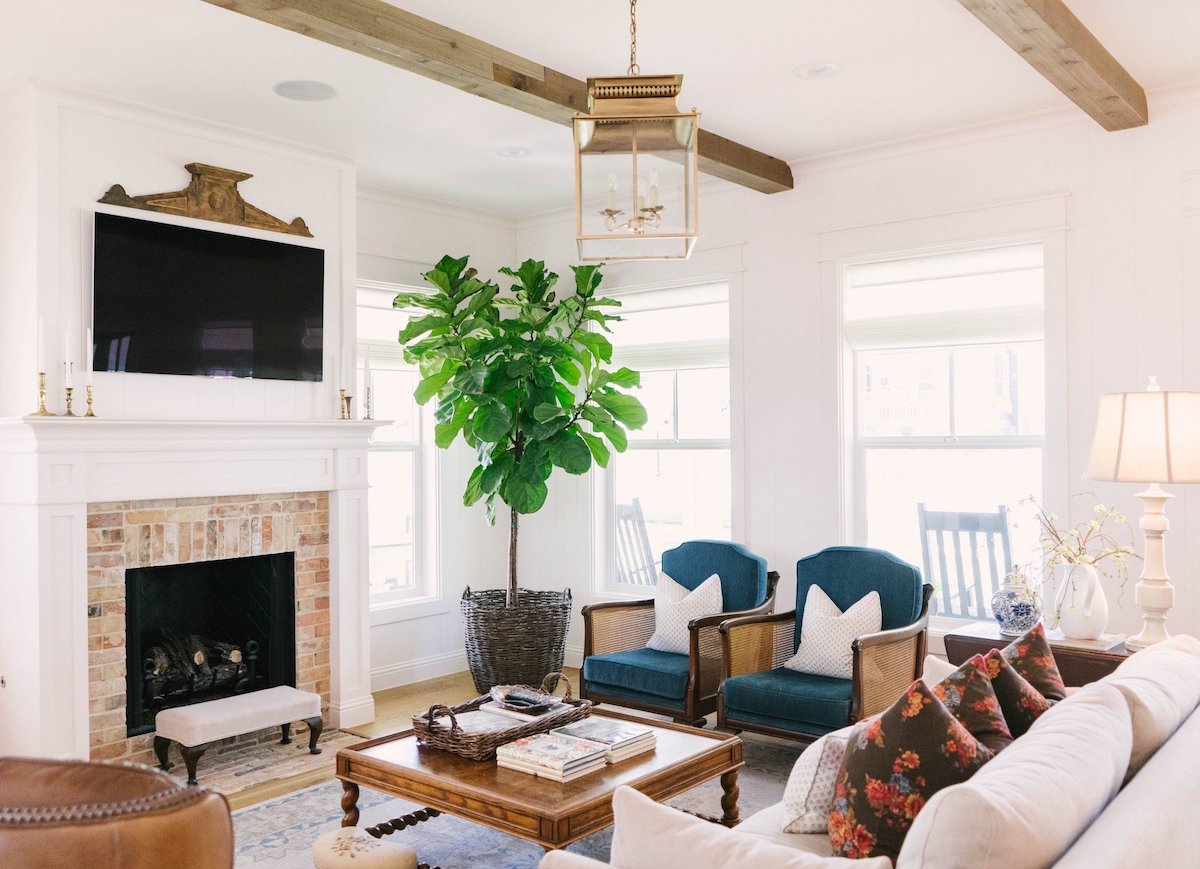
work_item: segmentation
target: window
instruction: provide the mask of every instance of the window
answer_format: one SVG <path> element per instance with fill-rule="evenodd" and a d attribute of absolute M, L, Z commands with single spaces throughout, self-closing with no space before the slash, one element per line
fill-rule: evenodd
<path fill-rule="evenodd" d="M 1041 245 L 1024 245 L 850 266 L 845 275 L 844 328 L 853 359 L 854 466 L 852 470 L 853 540 L 886 550 L 921 567 L 935 588 L 934 613 L 947 618 L 991 618 L 990 597 L 1003 573 L 1034 556 L 1035 524 L 1021 500 L 1042 494 L 1045 405 L 1044 341 L 1042 331 L 1043 270 Z M 957 554 L 952 533 L 921 535 L 918 504 L 928 510 L 956 514 L 1009 512 L 1006 527 L 1012 562 L 1005 565 L 1001 539 L 994 538 L 994 570 L 989 567 L 987 538 L 960 537 Z M 956 558 L 962 558 L 968 578 L 964 588 L 957 583 Z M 979 560 L 981 583 L 973 583 L 972 559 Z M 950 577 L 942 575 L 939 545 Z"/>
<path fill-rule="evenodd" d="M 358 290 L 358 367 L 357 396 L 364 397 L 368 364 L 372 383 L 372 414 L 375 419 L 392 420 L 392 424 L 376 429 L 368 456 L 369 504 L 369 583 L 371 608 L 377 611 L 438 597 L 436 558 L 436 459 L 428 416 L 412 397 L 418 378 L 417 370 L 405 363 L 396 336 L 411 313 L 393 309 L 390 302 L 402 287 L 363 281 Z"/>
<path fill-rule="evenodd" d="M 726 284 L 620 293 L 622 322 L 613 324 L 614 364 L 625 365 L 642 372 L 642 388 L 635 393 L 647 408 L 648 424 L 631 435 L 627 452 L 615 455 L 606 475 L 601 508 L 607 545 L 600 572 L 607 590 L 629 592 L 656 582 L 661 553 L 691 538 L 731 539 L 732 503 L 730 432 L 729 304 Z"/>

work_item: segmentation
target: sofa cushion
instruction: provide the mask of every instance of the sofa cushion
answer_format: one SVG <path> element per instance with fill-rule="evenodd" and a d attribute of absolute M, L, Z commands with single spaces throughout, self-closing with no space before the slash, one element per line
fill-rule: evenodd
<path fill-rule="evenodd" d="M 973 736 L 995 753 L 1012 743 L 1013 737 L 1002 712 L 982 655 L 975 655 L 952 673 L 932 687 L 933 692 Z"/>
<path fill-rule="evenodd" d="M 813 585 L 808 591 L 801 632 L 801 639 L 794 655 L 784 663 L 785 667 L 800 672 L 842 679 L 852 679 L 853 657 L 853 643 L 859 636 L 880 631 L 882 621 L 879 592 L 872 591 L 842 611 L 819 586 Z"/>
<path fill-rule="evenodd" d="M 825 732 L 845 726 L 850 719 L 852 687 L 851 681 L 798 672 L 781 667 L 773 670 L 732 677 L 724 681 L 724 699 L 727 717 L 749 721 L 768 719 L 781 722 L 781 726 L 796 729 L 811 725 Z"/>
<path fill-rule="evenodd" d="M 827 831 L 830 806 L 833 800 L 835 787 L 849 735 L 853 728 L 848 726 L 823 736 L 807 747 L 795 763 L 785 788 L 783 799 L 784 815 L 781 830 L 786 833 L 821 833 Z"/>
<path fill-rule="evenodd" d="M 600 689 L 611 686 L 674 700 L 682 699 L 685 695 L 689 669 L 689 656 L 670 653 L 647 648 L 590 656 L 583 663 L 583 678 L 590 685 L 594 684 Z"/>
<path fill-rule="evenodd" d="M 917 817 L 900 852 L 897 869 L 946 869 L 969 866 L 973 869 L 1009 869 L 1016 866 L 1050 866 L 1105 807 L 1120 787 L 1132 743 L 1130 716 L 1118 689 L 1100 682 L 1092 684 L 1045 712 L 1029 730 L 967 781 L 945 789 L 933 797 Z"/>
<path fill-rule="evenodd" d="M 613 795 L 614 825 L 610 863 L 619 869 L 667 869 L 672 866 L 690 869 L 725 869 L 736 866 L 758 866 L 778 869 L 891 869 L 891 863 L 885 859 L 852 862 L 848 860 L 820 855 L 773 843 L 711 823 L 660 804 L 629 787 L 619 787 Z"/>
<path fill-rule="evenodd" d="M 1017 672 L 1039 693 L 1048 700 L 1055 701 L 1063 700 L 1066 695 L 1063 681 L 1056 664 L 1052 650 L 1046 638 L 1043 625 L 1039 622 L 1027 633 L 1004 648 L 1001 653 Z"/>
<path fill-rule="evenodd" d="M 1130 867 L 1167 867 L 1184 865 L 1183 861 L 1195 858 L 1194 849 L 1185 838 L 1184 818 L 1200 801 L 1200 712 L 1195 711 L 1109 804 L 1056 864 L 1056 869 L 1092 869 L 1103 866 Z"/>
<path fill-rule="evenodd" d="M 1037 718 L 1050 708 L 1052 703 L 1029 684 L 1013 667 L 998 649 L 991 649 L 985 657 L 988 674 L 1010 732 L 1015 739 L 1027 732 Z"/>
<path fill-rule="evenodd" d="M 736 828 L 736 833 L 753 835 L 763 839 L 824 857 L 832 857 L 832 849 L 827 832 L 823 830 L 818 833 L 789 833 L 782 830 L 785 809 L 783 803 L 776 803 L 744 819 Z"/>
<path fill-rule="evenodd" d="M 1132 778 L 1200 704 L 1200 641 L 1190 636 L 1180 635 L 1144 649 L 1132 655 L 1104 680 L 1121 691 L 1129 707 L 1133 725 L 1133 744 L 1127 779 Z"/>
<path fill-rule="evenodd" d="M 690 654 L 690 633 L 688 627 L 689 622 L 695 618 L 722 613 L 722 593 L 720 579 L 715 573 L 694 589 L 690 589 L 674 580 L 665 573 L 660 573 L 654 601 L 655 629 L 647 645 L 651 649 L 659 651 L 685 655 Z"/>
<path fill-rule="evenodd" d="M 993 756 L 991 751 L 975 739 L 922 681 L 916 680 L 893 706 L 881 715 L 856 726 L 849 739 L 829 819 L 829 835 L 835 854 L 855 858 L 898 855 L 908 830 L 928 800 L 941 789 L 968 779 Z"/>

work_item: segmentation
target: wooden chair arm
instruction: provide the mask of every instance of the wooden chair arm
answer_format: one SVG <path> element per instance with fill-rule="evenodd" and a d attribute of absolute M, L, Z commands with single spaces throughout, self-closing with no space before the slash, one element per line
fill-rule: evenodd
<path fill-rule="evenodd" d="M 926 583 L 923 589 L 923 603 L 920 615 L 914 623 L 903 627 L 859 636 L 853 643 L 853 688 L 851 720 L 856 721 L 887 709 L 900 697 L 911 683 L 919 677 L 926 652 L 929 602 L 934 588 Z"/>
<path fill-rule="evenodd" d="M 612 601 L 586 605 L 581 610 L 584 620 L 584 657 L 639 648 L 646 645 L 654 631 L 654 618 L 653 599 L 627 601 Z"/>

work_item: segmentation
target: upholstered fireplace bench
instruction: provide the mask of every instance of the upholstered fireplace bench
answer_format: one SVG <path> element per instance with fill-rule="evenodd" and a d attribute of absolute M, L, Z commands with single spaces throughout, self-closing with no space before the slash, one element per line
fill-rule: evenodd
<path fill-rule="evenodd" d="M 196 786 L 196 767 L 201 756 L 214 742 L 273 726 L 281 726 L 281 744 L 289 744 L 291 722 L 301 720 L 309 727 L 309 750 L 311 754 L 320 754 L 317 742 L 323 728 L 319 695 L 287 686 L 277 687 L 160 711 L 156 716 L 154 746 L 160 769 L 167 770 L 172 766 L 167 756 L 171 741 L 178 743 L 188 774 L 188 784 Z"/>

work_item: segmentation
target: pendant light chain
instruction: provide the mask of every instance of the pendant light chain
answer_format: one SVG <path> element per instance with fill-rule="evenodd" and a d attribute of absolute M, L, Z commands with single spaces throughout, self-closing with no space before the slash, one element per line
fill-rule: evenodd
<path fill-rule="evenodd" d="M 631 75 L 640 75 L 640 70 L 636 57 L 637 47 L 637 31 L 636 12 L 637 0 L 630 0 L 630 37 L 631 41 L 630 50 L 630 64 L 626 74 Z"/>

